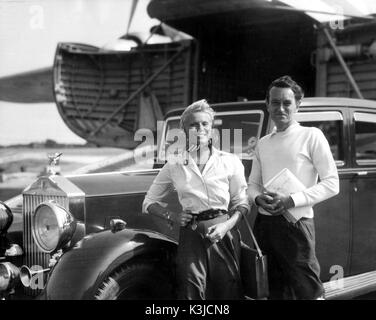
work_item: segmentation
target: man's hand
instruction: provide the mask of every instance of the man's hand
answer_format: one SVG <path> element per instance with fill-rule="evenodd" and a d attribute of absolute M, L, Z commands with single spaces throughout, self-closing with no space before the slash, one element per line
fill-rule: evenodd
<path fill-rule="evenodd" d="M 274 199 L 269 192 L 264 192 L 255 198 L 255 204 L 261 207 L 265 210 L 269 212 L 274 211 L 276 206 L 273 202 Z"/>
<path fill-rule="evenodd" d="M 255 200 L 256 204 L 260 205 L 261 207 L 273 215 L 279 215 L 283 213 L 285 211 L 295 206 L 295 205 L 291 196 L 287 196 L 277 193 L 265 191 L 262 195 L 257 196 Z"/>
<path fill-rule="evenodd" d="M 207 232 L 205 236 L 211 241 L 214 243 L 215 243 L 221 240 L 226 234 L 229 230 L 229 227 L 227 223 L 226 222 L 222 222 L 211 226 L 209 227 Z"/>
<path fill-rule="evenodd" d="M 268 192 L 270 193 L 268 193 L 272 198 L 273 196 L 273 204 L 275 205 L 275 209 L 271 212 L 273 215 L 276 214 L 281 214 L 285 211 L 295 206 L 295 205 L 291 196 L 286 196 L 281 194 Z"/>

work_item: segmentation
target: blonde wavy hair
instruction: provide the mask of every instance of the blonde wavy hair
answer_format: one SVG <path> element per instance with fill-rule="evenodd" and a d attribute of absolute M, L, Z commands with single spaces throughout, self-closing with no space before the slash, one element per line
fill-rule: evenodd
<path fill-rule="evenodd" d="M 209 115 L 213 125 L 214 122 L 215 112 L 210 106 L 206 100 L 207 99 L 203 99 L 195 102 L 188 106 L 184 111 L 181 116 L 180 123 L 180 128 L 184 130 L 184 124 L 186 120 L 189 116 L 190 115 L 197 112 L 204 112 L 208 114 L 210 114 Z"/>

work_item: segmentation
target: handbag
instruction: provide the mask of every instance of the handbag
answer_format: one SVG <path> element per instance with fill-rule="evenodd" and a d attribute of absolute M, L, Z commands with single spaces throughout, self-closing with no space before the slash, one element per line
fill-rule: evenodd
<path fill-rule="evenodd" d="M 263 254 L 258 244 L 251 227 L 245 216 L 243 215 L 247 228 L 251 235 L 255 248 L 252 248 L 243 242 L 241 242 L 240 270 L 240 274 L 243 287 L 243 291 L 246 298 L 257 299 L 264 299 L 268 297 L 269 293 L 268 275 L 267 266 L 267 256 Z"/>

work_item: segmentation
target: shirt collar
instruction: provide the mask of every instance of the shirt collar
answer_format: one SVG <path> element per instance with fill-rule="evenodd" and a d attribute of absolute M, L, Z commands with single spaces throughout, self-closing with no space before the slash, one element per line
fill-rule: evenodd
<path fill-rule="evenodd" d="M 300 126 L 300 124 L 295 120 L 293 120 L 293 121 L 289 127 L 288 127 L 283 131 L 277 131 L 277 129 L 278 128 L 274 127 L 271 133 L 271 136 L 273 136 L 277 134 L 278 133 L 285 133 L 289 132 L 298 126 Z"/>
<path fill-rule="evenodd" d="M 196 164 L 194 164 L 194 161 L 191 156 L 187 151 L 184 151 L 184 159 L 186 159 L 185 165 L 188 166 L 201 177 L 206 173 L 213 164 L 214 162 L 215 164 L 214 159 L 220 156 L 221 154 L 220 150 L 219 150 L 212 146 L 212 153 L 202 173 L 199 170 Z"/>
<path fill-rule="evenodd" d="M 214 156 L 219 156 L 221 151 L 216 148 L 213 145 L 212 147 L 212 152 L 211 157 Z M 191 156 L 189 152 L 187 151 L 182 151 L 184 152 L 180 155 L 186 158 L 187 159 L 191 159 Z"/>

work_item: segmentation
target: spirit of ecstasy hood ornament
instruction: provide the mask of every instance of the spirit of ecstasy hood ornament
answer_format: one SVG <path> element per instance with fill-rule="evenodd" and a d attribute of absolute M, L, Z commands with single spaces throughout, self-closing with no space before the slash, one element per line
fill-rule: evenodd
<path fill-rule="evenodd" d="M 60 168 L 59 164 L 60 158 L 63 153 L 55 152 L 57 153 L 51 154 L 47 154 L 49 161 L 47 168 L 47 174 L 50 175 L 60 174 Z"/>

